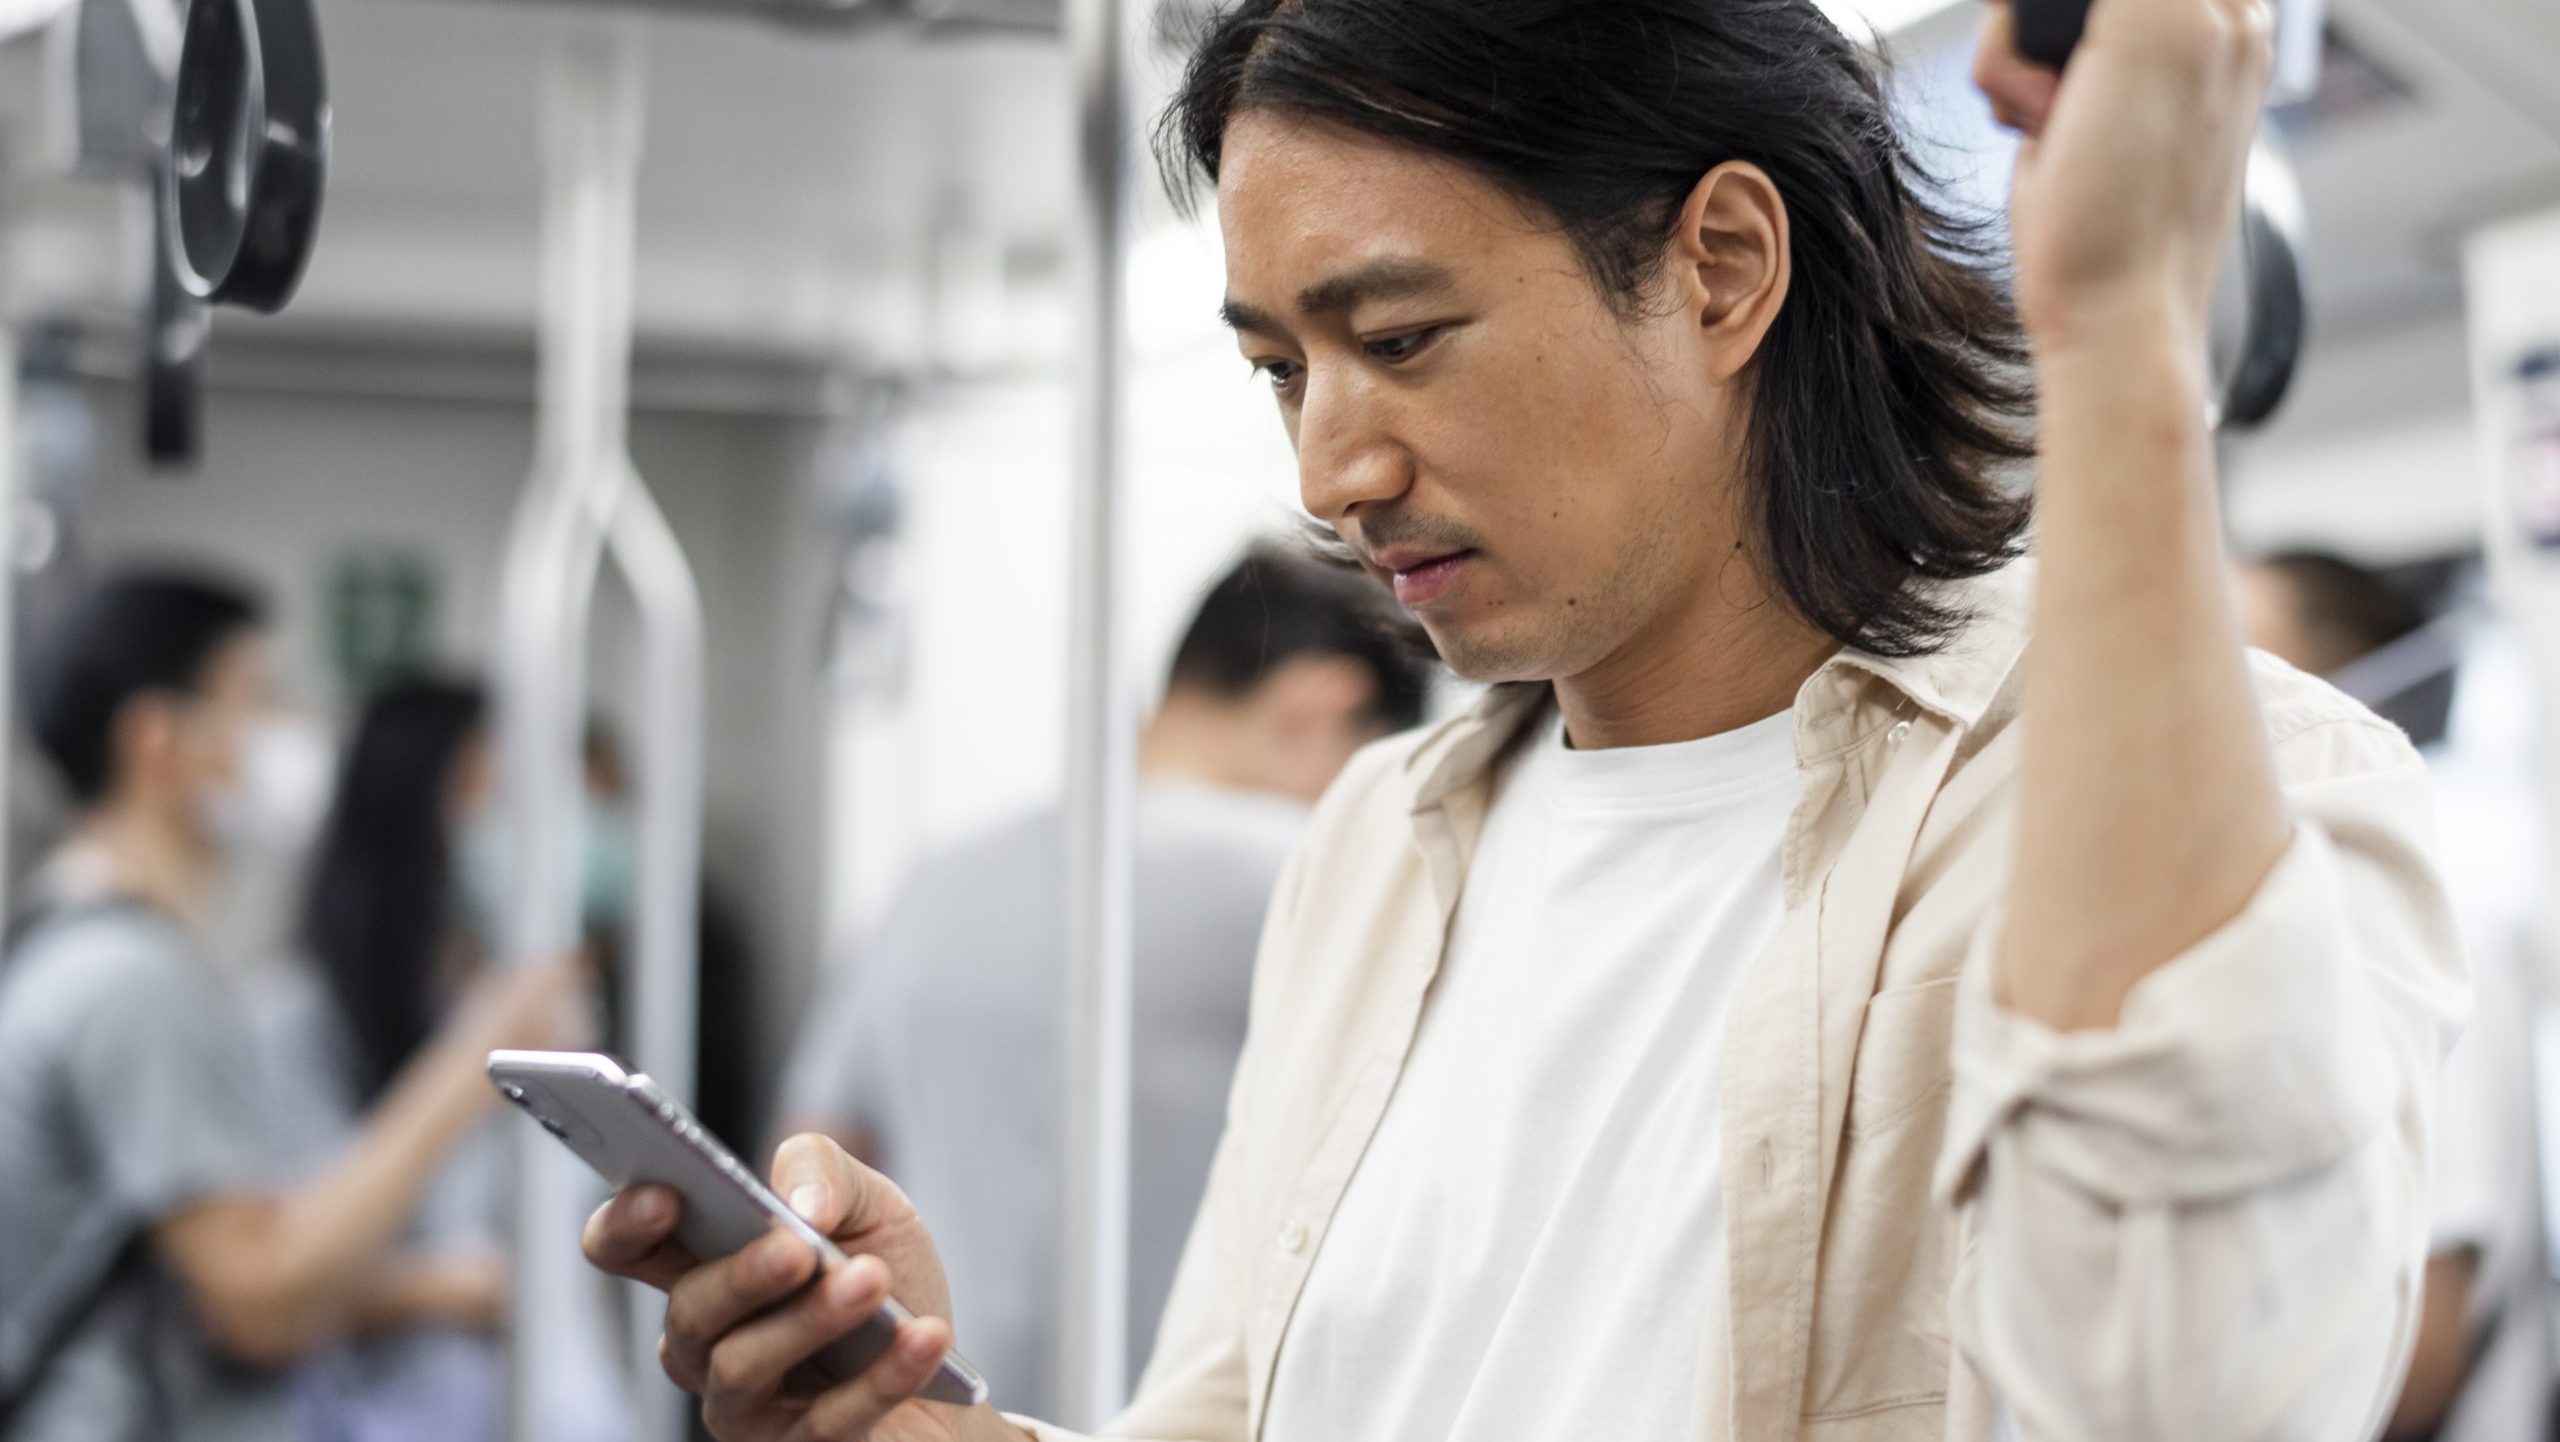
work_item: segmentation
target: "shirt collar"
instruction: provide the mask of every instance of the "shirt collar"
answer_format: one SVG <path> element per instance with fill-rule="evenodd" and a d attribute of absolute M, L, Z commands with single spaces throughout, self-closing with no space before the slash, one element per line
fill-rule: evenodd
<path fill-rule="evenodd" d="M 1874 728 L 1866 723 L 1875 706 L 1897 716 L 1917 707 L 1964 731 L 1978 724 L 2006 683 L 2025 645 L 2032 588 L 2032 563 L 2021 561 L 1980 577 L 1930 584 L 1933 594 L 1965 619 L 1941 648 L 1920 657 L 1890 657 L 1848 647 L 1836 653 L 1808 679 L 1796 697 L 1799 765 L 1846 748 Z M 1543 682 L 1497 685 L 1469 709 L 1429 730 L 1403 765 L 1416 813 L 1436 807 L 1450 795 L 1483 779 L 1533 727 L 1552 702 L 1552 688 Z"/>
<path fill-rule="evenodd" d="M 1959 628 L 1938 650 L 1918 657 L 1887 657 L 1851 648 L 1838 653 L 1825 665 L 1870 674 L 1916 705 L 1965 730 L 1977 725 L 2007 682 L 2025 645 L 2032 598 L 2033 563 L 2021 560 L 1984 576 L 1930 585 L 1930 594 L 1962 617 Z"/>

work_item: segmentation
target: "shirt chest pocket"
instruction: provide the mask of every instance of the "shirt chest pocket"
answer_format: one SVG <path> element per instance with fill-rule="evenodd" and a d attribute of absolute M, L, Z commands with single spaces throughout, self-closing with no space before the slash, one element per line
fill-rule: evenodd
<path fill-rule="evenodd" d="M 1949 1370 L 1948 1305 L 1955 1248 L 1953 1218 L 1942 1215 L 1928 1194 L 1931 1172 L 1943 1139 L 1952 1078 L 1951 1048 L 1956 989 L 1953 975 L 1886 989 L 1869 1000 L 1854 1065 L 1846 1125 L 1823 1238 L 1805 1405 L 1808 1424 L 1943 1406 Z"/>
<path fill-rule="evenodd" d="M 1868 999 L 1853 1066 L 1846 1123 L 1849 1137 L 1871 1137 L 1891 1129 L 1935 1101 L 1942 1108 L 1953 1079 L 1952 1050 L 1957 978 L 1952 974 L 1883 990 Z"/>

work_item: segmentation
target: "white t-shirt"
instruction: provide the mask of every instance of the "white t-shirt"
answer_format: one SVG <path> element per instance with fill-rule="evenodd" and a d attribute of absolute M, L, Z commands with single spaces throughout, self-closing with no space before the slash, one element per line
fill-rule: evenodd
<path fill-rule="evenodd" d="M 1272 1442 L 1335 1442 L 1349 1438 L 1678 1439 L 1695 1433 L 1707 1319 L 1726 1291 L 1717 1076 L 1722 1011 L 1741 971 L 1773 942 L 1782 916 L 1781 852 L 1787 821 L 1801 791 L 1788 712 L 1735 731 L 1675 746 L 1569 751 L 1552 721 L 1502 780 L 1464 886 L 1448 949 L 1396 1092 L 1325 1237 L 1280 1352 L 1264 1436 Z"/>

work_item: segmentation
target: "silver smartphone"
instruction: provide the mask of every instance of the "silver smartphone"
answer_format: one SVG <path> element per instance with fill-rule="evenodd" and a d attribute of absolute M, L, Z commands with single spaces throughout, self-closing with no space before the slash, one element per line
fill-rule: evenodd
<path fill-rule="evenodd" d="M 502 1050 L 491 1053 L 487 1070 L 501 1093 L 617 1188 L 647 1183 L 668 1186 L 684 1199 L 676 1236 L 698 1257 L 708 1260 L 728 1255 L 767 1234 L 777 1220 L 807 1242 L 828 1265 L 846 1259 L 834 1243 L 793 1212 L 683 1107 L 642 1074 L 629 1072 L 610 1056 L 592 1053 Z M 832 1343 L 811 1360 L 823 1373 L 844 1381 L 859 1375 L 888 1348 L 910 1312 L 893 1298 L 854 1331 Z M 947 1354 L 920 1394 L 929 1400 L 960 1405 L 983 1403 L 987 1387 L 978 1372 L 955 1352 Z"/>

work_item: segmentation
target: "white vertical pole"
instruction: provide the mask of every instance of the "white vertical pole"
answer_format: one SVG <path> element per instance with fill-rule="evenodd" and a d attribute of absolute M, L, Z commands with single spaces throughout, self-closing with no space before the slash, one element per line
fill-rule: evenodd
<path fill-rule="evenodd" d="M 1067 35 L 1077 94 L 1079 199 L 1071 242 L 1080 342 L 1069 358 L 1078 393 L 1071 534 L 1070 701 L 1067 806 L 1066 1126 L 1060 1377 L 1070 1423 L 1095 1426 L 1119 1406 L 1126 1384 L 1132 841 L 1135 725 L 1122 693 L 1124 643 L 1117 572 L 1120 559 L 1121 380 L 1127 351 L 1121 289 L 1129 210 L 1123 139 L 1126 81 L 1122 0 L 1067 0 Z"/>
<path fill-rule="evenodd" d="M 682 549 L 656 500 L 626 461 L 608 539 L 610 555 L 633 597 L 640 616 L 637 889 L 632 927 L 632 1044 L 636 1061 L 664 1091 L 691 1106 L 697 1100 L 698 910 L 700 891 L 704 732 L 704 627 L 697 583 Z M 654 1327 L 639 1327 L 649 1340 L 646 1377 L 655 1377 Z M 651 1306 L 655 1292 L 639 1288 L 639 1305 Z"/>
<path fill-rule="evenodd" d="M 700 706 L 700 621 L 689 572 L 653 505 L 630 503 L 637 486 L 626 457 L 640 78 L 636 39 L 626 28 L 575 24 L 562 32 L 546 76 L 546 164 L 536 465 L 510 541 L 501 611 L 500 717 L 510 821 L 517 844 L 507 943 L 514 957 L 554 957 L 579 943 L 578 878 L 567 869 L 581 803 L 586 644 L 593 591 L 609 534 L 657 643 L 645 659 L 644 702 L 654 722 L 643 738 L 645 772 L 675 779 L 644 799 L 644 865 L 654 886 L 672 863 L 685 868 L 683 885 L 643 905 L 635 938 L 635 1005 L 643 1067 L 665 1067 L 681 1093 L 690 1090 L 693 874 L 698 867 L 699 727 L 680 724 L 686 700 Z M 516 1296 L 511 1348 L 510 1424 L 514 1442 L 548 1442 L 572 1411 L 621 1400 L 576 1392 L 587 1359 L 576 1351 L 597 1329 L 596 1278 L 578 1258 L 576 1222 L 590 1186 L 572 1158 L 528 1131 L 519 1154 Z M 683 1433 L 683 1401 L 662 1379 L 654 1355 L 655 1327 L 638 1327 L 634 1341 L 629 1409 L 642 1442 L 671 1442 Z M 693 809 L 692 825 L 678 834 L 661 814 L 670 802 Z M 691 759 L 670 763 L 668 743 L 692 746 Z M 668 634 L 669 603 L 691 620 Z M 679 960 L 668 966 L 669 938 L 680 928 Z M 687 1042 L 668 1044 L 679 1011 Z M 654 720 L 677 713 L 673 731 Z"/>
<path fill-rule="evenodd" d="M 696 581 L 673 530 L 626 457 L 617 457 L 621 478 L 608 537 L 609 554 L 633 596 L 640 619 L 638 765 L 637 887 L 625 973 L 633 1059 L 666 1093 L 691 1106 L 696 1100 L 697 966 L 703 780 L 704 628 Z M 635 1282 L 626 1286 L 638 1435 L 645 1442 L 675 1442 L 684 1435 L 689 1404 L 665 1379 L 655 1350 L 663 1298 L 652 1289 Z"/>
<path fill-rule="evenodd" d="M 507 957 L 528 962 L 563 955 L 579 942 L 574 876 L 564 864 L 577 819 L 579 722 L 584 707 L 583 640 L 600 539 L 582 523 L 574 497 L 539 467 L 517 512 L 502 580 L 496 690 L 505 817 L 514 846 L 505 939 Z M 519 1127 L 514 1135 L 514 1267 L 510 1333 L 509 1434 L 515 1442 L 537 1442 L 552 1435 L 564 1353 L 587 1334 L 578 1289 L 594 1285 L 579 1256 L 574 1224 L 585 1183 L 576 1160 L 532 1128 Z"/>

